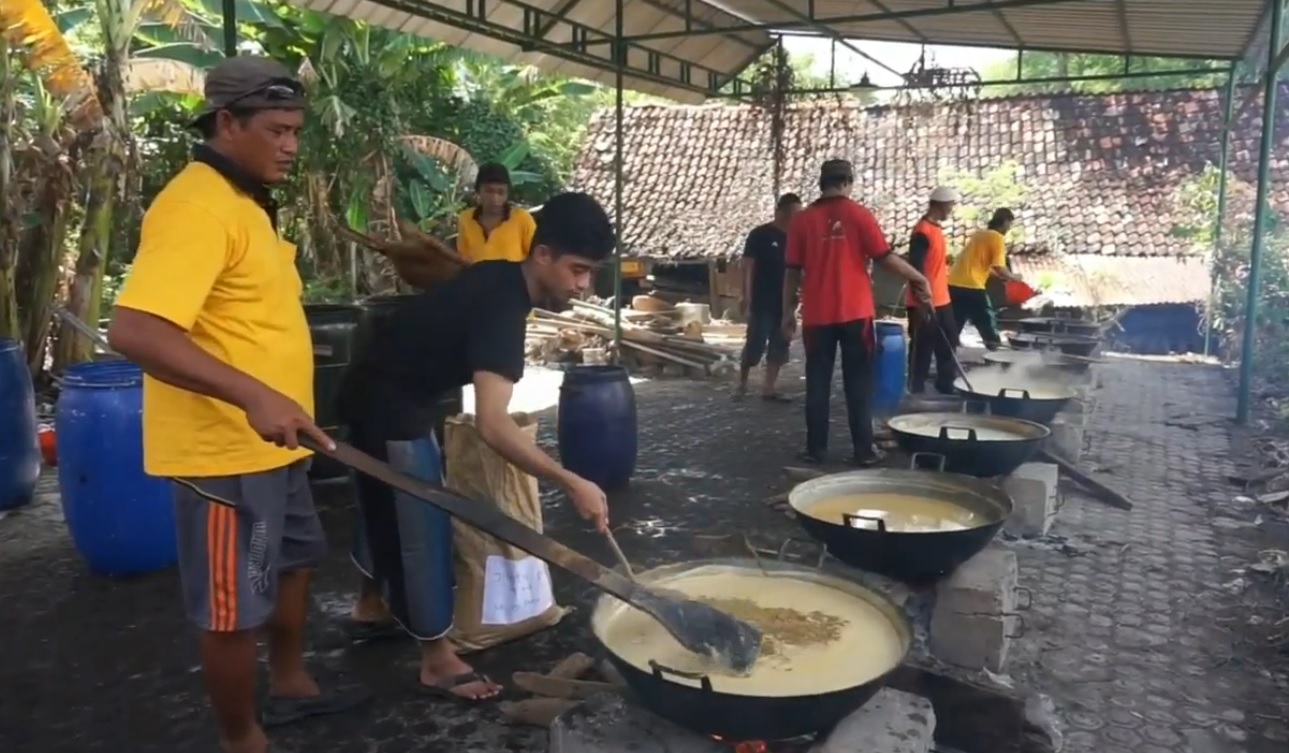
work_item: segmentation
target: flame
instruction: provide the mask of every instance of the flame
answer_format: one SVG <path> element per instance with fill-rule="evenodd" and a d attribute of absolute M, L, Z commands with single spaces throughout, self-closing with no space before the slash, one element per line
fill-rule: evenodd
<path fill-rule="evenodd" d="M 740 742 L 733 745 L 733 753 L 771 753 L 766 742 L 757 740 Z M 725 739 L 717 735 L 711 735 L 712 739 L 718 742 L 729 744 Z"/>

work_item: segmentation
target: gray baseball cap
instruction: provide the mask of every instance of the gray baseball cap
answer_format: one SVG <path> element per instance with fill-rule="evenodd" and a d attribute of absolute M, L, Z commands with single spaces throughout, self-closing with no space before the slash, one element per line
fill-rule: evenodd
<path fill-rule="evenodd" d="M 224 60 L 206 75 L 204 90 L 205 101 L 194 123 L 220 110 L 235 107 L 240 110 L 304 109 L 307 103 L 303 86 L 284 65 L 268 57 L 239 55 Z"/>

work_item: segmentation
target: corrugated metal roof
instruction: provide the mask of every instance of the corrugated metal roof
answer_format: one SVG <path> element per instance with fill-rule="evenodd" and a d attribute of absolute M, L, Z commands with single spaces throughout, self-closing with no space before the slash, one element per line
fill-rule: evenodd
<path fill-rule="evenodd" d="M 624 38 L 628 39 L 626 85 L 631 89 L 690 103 L 700 102 L 718 90 L 774 44 L 769 31 L 813 31 L 869 40 L 1145 56 L 1238 59 L 1266 41 L 1267 0 L 953 0 L 624 0 Z M 400 30 L 553 72 L 607 84 L 614 81 L 611 43 L 616 28 L 615 3 L 605 0 L 290 0 L 292 4 Z"/>
<path fill-rule="evenodd" d="M 288 0 L 291 4 L 405 32 L 517 63 L 537 66 L 546 71 L 610 85 L 614 83 L 611 42 L 616 26 L 614 1 L 596 0 Z M 767 32 L 758 29 L 735 32 L 675 37 L 627 47 L 628 71 L 624 80 L 629 89 L 689 103 L 700 103 L 775 44 Z M 697 0 L 624 0 L 624 36 L 685 31 L 685 5 L 692 7 L 689 27 L 702 32 L 716 26 L 746 25 L 745 21 Z M 580 49 L 573 42 L 581 39 Z"/>
<path fill-rule="evenodd" d="M 944 45 L 956 45 L 1147 56 L 1236 59 L 1242 57 L 1259 34 L 1261 22 L 1269 6 L 1268 0 L 1079 0 L 835 0 L 723 0 L 732 11 L 780 29 L 808 30 L 813 25 L 803 20 L 813 6 L 813 23 L 852 38 Z"/>

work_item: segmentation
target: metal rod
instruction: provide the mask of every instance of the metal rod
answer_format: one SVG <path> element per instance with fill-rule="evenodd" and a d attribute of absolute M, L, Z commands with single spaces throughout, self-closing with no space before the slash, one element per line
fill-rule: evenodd
<path fill-rule="evenodd" d="M 1265 231 L 1270 212 L 1268 197 L 1270 185 L 1270 164 L 1275 141 L 1275 131 L 1278 70 L 1272 67 L 1279 60 L 1283 34 L 1284 0 L 1273 0 L 1270 34 L 1271 38 L 1267 53 L 1268 69 L 1264 80 L 1262 126 L 1252 248 L 1251 247 L 1244 327 L 1241 352 L 1236 420 L 1240 424 L 1247 423 L 1250 411 L 1250 395 L 1252 383 L 1258 300 L 1260 290 L 1262 260 L 1265 244 Z"/>
<path fill-rule="evenodd" d="M 237 29 L 237 15 L 236 0 L 222 0 L 222 21 L 224 50 L 226 57 L 233 57 L 237 55 L 238 34 Z"/>
<path fill-rule="evenodd" d="M 1212 349 L 1212 325 L 1218 285 L 1216 261 L 1222 243 L 1227 200 L 1230 141 L 1237 77 L 1237 65 L 1232 65 L 1229 70 L 1225 90 L 1223 127 L 1219 158 L 1219 172 L 1211 254 L 1213 261 L 1210 270 L 1210 285 L 1205 322 L 1204 345 L 1204 355 L 1208 356 Z"/>
<path fill-rule="evenodd" d="M 613 312 L 614 316 L 613 347 L 615 358 L 620 358 L 622 334 L 622 261 L 624 237 L 623 193 L 624 189 L 624 67 L 624 52 L 621 41 L 624 35 L 625 16 L 624 0 L 616 0 L 615 19 L 615 118 L 614 169 L 614 221 L 615 235 Z"/>

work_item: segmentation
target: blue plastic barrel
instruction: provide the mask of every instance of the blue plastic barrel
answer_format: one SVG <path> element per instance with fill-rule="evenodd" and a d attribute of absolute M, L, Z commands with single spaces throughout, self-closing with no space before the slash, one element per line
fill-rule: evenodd
<path fill-rule="evenodd" d="M 903 397 L 906 387 L 907 347 L 903 325 L 897 322 L 887 321 L 878 321 L 875 325 L 875 334 L 879 345 L 874 394 L 872 405 L 874 412 L 881 414 L 894 412 L 898 407 Z"/>
<path fill-rule="evenodd" d="M 31 502 L 40 472 L 41 463 L 34 391 L 21 342 L 6 338 L 0 338 L 0 511 L 18 508 Z"/>
<path fill-rule="evenodd" d="M 568 469 L 608 490 L 620 488 L 628 483 L 635 470 L 638 451 L 638 420 L 635 396 L 626 368 L 616 366 L 577 366 L 566 372 L 561 385 L 558 412 L 558 442 L 562 464 Z"/>
<path fill-rule="evenodd" d="M 177 544 L 170 481 L 146 475 L 143 466 L 142 417 L 142 372 L 139 366 L 121 360 L 79 364 L 66 370 L 56 410 L 55 426 L 59 453 L 58 474 L 64 515 L 75 546 L 93 572 L 112 577 L 154 572 L 171 566 L 177 561 Z"/>

